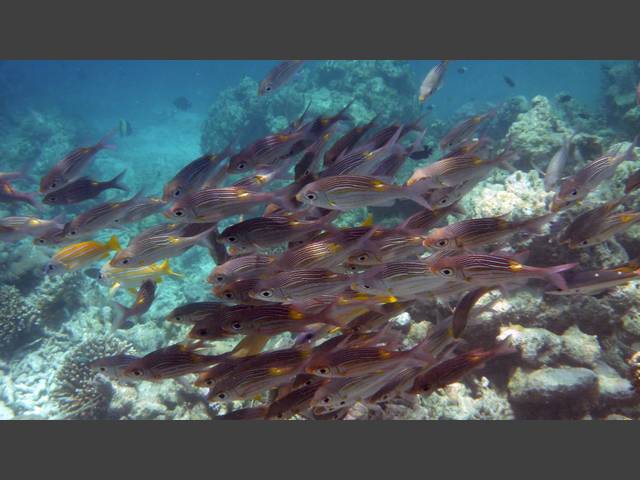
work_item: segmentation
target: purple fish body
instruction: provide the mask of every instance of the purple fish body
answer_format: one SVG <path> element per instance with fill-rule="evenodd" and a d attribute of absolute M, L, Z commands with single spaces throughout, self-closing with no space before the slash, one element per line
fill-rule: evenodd
<path fill-rule="evenodd" d="M 43 203 L 50 205 L 69 205 L 79 203 L 97 197 L 104 191 L 111 189 L 116 189 L 128 191 L 128 188 L 119 183 L 126 171 L 123 171 L 111 180 L 104 182 L 99 182 L 86 177 L 82 177 L 69 183 L 61 188 L 46 194 L 43 199 Z"/>
<path fill-rule="evenodd" d="M 259 83 L 258 95 L 262 96 L 275 91 L 290 80 L 293 76 L 302 66 L 304 62 L 303 60 L 288 60 L 280 63 L 270 71 L 264 79 Z"/>
<path fill-rule="evenodd" d="M 133 306 L 127 307 L 115 302 L 116 310 L 117 312 L 113 323 L 112 330 L 115 330 L 123 328 L 129 328 L 134 325 L 130 321 L 131 318 L 139 317 L 147 312 L 150 308 L 155 298 L 156 285 L 154 281 L 149 279 L 143 282 L 138 291 Z"/>

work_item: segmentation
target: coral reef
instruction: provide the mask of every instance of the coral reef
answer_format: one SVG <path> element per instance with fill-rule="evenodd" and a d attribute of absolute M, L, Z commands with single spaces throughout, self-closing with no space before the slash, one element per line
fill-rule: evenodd
<path fill-rule="evenodd" d="M 411 68 L 406 62 L 372 60 L 368 61 L 327 61 L 312 69 L 303 68 L 299 73 L 300 78 L 266 98 L 257 96 L 258 82 L 248 77 L 243 78 L 238 85 L 221 92 L 211 107 L 202 129 L 201 148 L 203 152 L 220 150 L 230 142 L 234 141 L 238 144 L 246 144 L 269 133 L 284 129 L 310 104 L 308 118 L 321 114 L 334 114 L 353 100 L 348 112 L 355 123 L 367 122 L 380 113 L 379 124 L 413 120 L 419 116 L 418 106 L 413 96 L 418 84 Z"/>
<path fill-rule="evenodd" d="M 13 352 L 16 347 L 27 340 L 32 329 L 38 321 L 39 313 L 34 307 L 27 302 L 17 288 L 11 285 L 0 285 L 0 304 L 2 307 L 0 310 L 0 355 L 4 356 Z"/>
<path fill-rule="evenodd" d="M 69 352 L 56 374 L 54 379 L 55 385 L 51 392 L 51 397 L 59 405 L 59 411 L 63 418 L 84 419 L 98 419 L 105 418 L 113 395 L 113 390 L 110 383 L 97 376 L 95 372 L 88 366 L 89 362 L 102 357 L 126 353 L 133 354 L 132 344 L 116 337 L 106 337 L 102 336 L 87 340 Z"/>
<path fill-rule="evenodd" d="M 611 130 L 615 131 L 620 140 L 636 135 L 640 128 L 640 108 L 636 103 L 636 95 L 635 90 L 640 78 L 640 69 L 635 61 L 617 63 L 612 65 L 602 65 L 602 69 L 604 97 L 604 112 L 606 123 Z"/>

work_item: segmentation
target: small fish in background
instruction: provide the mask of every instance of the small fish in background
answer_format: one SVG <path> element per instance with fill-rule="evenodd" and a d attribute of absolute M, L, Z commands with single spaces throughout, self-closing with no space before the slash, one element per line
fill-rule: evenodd
<path fill-rule="evenodd" d="M 119 251 L 121 247 L 116 236 L 112 236 L 108 242 L 102 243 L 95 241 L 80 242 L 64 247 L 56 252 L 52 257 L 50 262 L 44 268 L 44 274 L 49 275 L 62 274 L 80 269 L 90 264 L 105 258 L 109 256 L 111 251 Z"/>
<path fill-rule="evenodd" d="M 423 103 L 428 97 L 432 95 L 441 87 L 442 81 L 447 69 L 448 60 L 444 60 L 430 70 L 425 77 L 420 87 L 418 99 L 420 103 Z"/>
<path fill-rule="evenodd" d="M 0 228 L 3 234 L 14 233 L 20 238 L 27 236 L 37 237 L 41 235 L 45 234 L 53 229 L 59 230 L 63 228 L 64 216 L 55 217 L 54 219 L 48 220 L 30 216 L 14 216 L 8 217 L 0 218 Z"/>
<path fill-rule="evenodd" d="M 7 181 L 0 181 L 0 203 L 27 203 L 37 210 L 41 210 L 41 206 L 38 202 L 34 194 L 32 193 L 18 191 Z"/>
<path fill-rule="evenodd" d="M 258 96 L 263 96 L 277 90 L 290 80 L 293 76 L 302 66 L 304 62 L 303 60 L 290 60 L 288 61 L 284 61 L 280 63 L 270 71 L 264 79 L 260 82 L 258 90 Z"/>
<path fill-rule="evenodd" d="M 624 194 L 628 194 L 636 190 L 640 187 L 640 169 L 639 169 L 630 174 L 625 183 Z"/>
<path fill-rule="evenodd" d="M 109 379 L 121 381 L 125 379 L 124 371 L 130 364 L 139 359 L 137 356 L 126 354 L 119 354 L 111 356 L 104 357 L 94 360 L 89 363 L 89 367 L 95 372 L 104 375 Z"/>
<path fill-rule="evenodd" d="M 512 88 L 516 86 L 515 82 L 511 77 L 504 75 L 503 78 L 504 82 L 510 87 Z"/>
<path fill-rule="evenodd" d="M 120 119 L 118 123 L 118 132 L 121 138 L 122 137 L 127 137 L 132 135 L 133 133 L 133 129 L 130 122 L 125 119 Z"/>
<path fill-rule="evenodd" d="M 185 97 L 184 96 L 180 96 L 180 97 L 175 98 L 172 103 L 178 110 L 183 111 L 187 111 L 191 109 L 192 105 L 191 101 Z"/>
<path fill-rule="evenodd" d="M 95 198 L 105 191 L 111 189 L 118 189 L 127 192 L 130 190 L 120 182 L 125 175 L 126 169 L 112 179 L 104 182 L 100 182 L 87 177 L 82 177 L 69 183 L 63 187 L 54 191 L 47 193 L 43 198 L 42 202 L 49 205 L 68 205 L 80 203 Z"/>
<path fill-rule="evenodd" d="M 463 74 L 464 74 L 469 70 L 468 67 L 462 66 L 457 68 L 457 73 L 462 75 Z"/>
<path fill-rule="evenodd" d="M 152 352 L 142 357 L 131 362 L 123 371 L 123 376 L 128 379 L 140 381 L 158 381 L 166 379 L 175 378 L 184 375 L 201 372 L 212 365 L 218 363 L 224 359 L 227 355 L 203 355 L 195 352 L 199 345 L 187 345 L 178 343 Z"/>
<path fill-rule="evenodd" d="M 569 94 L 562 94 L 558 96 L 557 97 L 557 101 L 560 103 L 567 103 L 573 100 L 573 96 Z"/>
<path fill-rule="evenodd" d="M 497 115 L 497 110 L 493 109 L 486 113 L 472 116 L 463 120 L 457 124 L 440 140 L 439 145 L 442 151 L 449 151 L 456 150 L 469 141 L 476 130 L 486 122 Z"/>
<path fill-rule="evenodd" d="M 640 280 L 640 270 L 635 266 L 631 268 L 623 266 L 617 268 L 588 271 L 568 272 L 564 275 L 567 283 L 567 289 L 562 290 L 550 284 L 546 289 L 544 293 L 550 295 L 596 295 L 614 289 L 615 287 L 625 285 L 632 281 Z"/>
<path fill-rule="evenodd" d="M 625 152 L 622 153 L 616 152 L 605 155 L 592 161 L 573 175 L 562 180 L 558 189 L 552 200 L 550 207 L 551 211 L 557 212 L 574 204 L 585 198 L 603 182 L 613 176 L 618 166 L 625 160 L 632 161 L 636 158 L 634 151 L 640 139 L 640 137 L 636 137 Z"/>
<path fill-rule="evenodd" d="M 202 320 L 211 316 L 216 317 L 222 314 L 231 307 L 228 305 L 218 302 L 195 302 L 179 306 L 172 310 L 165 318 L 169 322 L 180 324 L 194 324 Z"/>
<path fill-rule="evenodd" d="M 43 194 L 59 189 L 71 182 L 81 177 L 83 173 L 90 164 L 98 152 L 104 149 L 115 149 L 115 146 L 107 143 L 112 136 L 117 132 L 114 130 L 105 135 L 98 143 L 90 147 L 81 147 L 77 148 L 68 154 L 51 168 L 48 173 L 43 176 L 40 181 L 40 192 Z"/>
<path fill-rule="evenodd" d="M 562 176 L 563 171 L 570 158 L 571 154 L 573 136 L 566 136 L 561 147 L 553 156 L 549 162 L 544 177 L 544 185 L 547 192 L 551 191 L 556 187 Z"/>
<path fill-rule="evenodd" d="M 139 317 L 145 314 L 151 307 L 155 299 L 156 284 L 152 279 L 148 279 L 143 282 L 138 291 L 134 303 L 130 308 L 114 301 L 114 305 L 116 310 L 111 330 L 115 331 L 119 329 L 126 329 L 130 328 L 135 324 L 129 319 Z"/>
<path fill-rule="evenodd" d="M 152 215 L 160 213 L 168 205 L 161 198 L 153 197 L 141 197 L 135 202 L 133 204 L 126 215 L 121 220 L 121 225 L 138 222 Z"/>
<path fill-rule="evenodd" d="M 611 213 L 599 221 L 596 227 L 587 234 L 586 237 L 578 241 L 570 240 L 568 243 L 570 249 L 582 248 L 599 244 L 613 237 L 617 234 L 627 230 L 640 222 L 640 212 L 631 212 Z"/>
<path fill-rule="evenodd" d="M 128 214 L 129 210 L 138 204 L 143 192 L 140 191 L 129 199 L 119 202 L 107 202 L 99 205 L 79 214 L 66 224 L 64 229 L 65 235 L 68 239 L 75 239 L 89 234 L 105 228 L 114 228 L 121 225 L 120 220 Z"/>

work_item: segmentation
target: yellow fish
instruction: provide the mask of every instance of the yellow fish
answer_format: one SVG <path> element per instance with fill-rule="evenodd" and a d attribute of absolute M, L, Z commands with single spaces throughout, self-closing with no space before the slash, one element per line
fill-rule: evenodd
<path fill-rule="evenodd" d="M 95 241 L 86 241 L 73 244 L 64 247 L 55 253 L 50 261 L 45 267 L 45 274 L 51 275 L 52 274 L 74 271 L 99 260 L 108 257 L 111 251 L 120 251 L 121 247 L 116 236 L 112 236 L 108 242 L 102 243 Z"/>
<path fill-rule="evenodd" d="M 165 261 L 146 266 L 131 268 L 114 267 L 107 263 L 100 269 L 99 280 L 102 284 L 111 285 L 110 294 L 112 295 L 116 292 L 118 288 L 123 287 L 130 289 L 138 287 L 148 279 L 152 280 L 156 283 L 160 283 L 163 276 L 167 275 L 177 277 L 183 277 L 183 275 L 175 272 L 171 269 L 168 259 L 163 260 Z"/>

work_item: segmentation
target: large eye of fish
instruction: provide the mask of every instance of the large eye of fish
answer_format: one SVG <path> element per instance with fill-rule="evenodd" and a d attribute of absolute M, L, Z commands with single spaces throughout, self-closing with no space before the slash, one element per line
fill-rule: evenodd
<path fill-rule="evenodd" d="M 246 163 L 241 162 L 243 163 L 239 163 L 237 166 L 237 168 L 241 170 L 244 169 L 246 165 L 244 164 Z"/>
<path fill-rule="evenodd" d="M 444 268 L 440 270 L 440 273 L 445 276 L 449 276 L 453 275 L 454 272 L 453 269 L 449 268 Z"/>
<path fill-rule="evenodd" d="M 180 217 L 184 215 L 184 210 L 179 208 L 179 209 L 174 210 L 174 216 Z"/>
<path fill-rule="evenodd" d="M 325 403 L 330 403 L 331 400 L 330 397 L 325 397 L 322 401 Z"/>
<path fill-rule="evenodd" d="M 50 184 L 50 188 L 55 188 L 57 187 L 57 183 L 55 182 L 54 182 Z"/>
<path fill-rule="evenodd" d="M 121 260 L 121 263 L 125 265 L 129 263 L 129 259 L 127 258 L 125 258 Z"/>
<path fill-rule="evenodd" d="M 448 245 L 448 239 L 441 239 L 435 244 L 439 247 L 444 247 Z"/>
<path fill-rule="evenodd" d="M 271 91 L 272 89 L 271 85 L 267 85 L 265 88 L 266 91 Z"/>
<path fill-rule="evenodd" d="M 209 386 L 213 386 L 215 383 L 213 379 L 207 379 L 205 382 L 206 385 Z"/>
<path fill-rule="evenodd" d="M 102 366 L 100 368 L 99 366 L 99 370 L 102 372 L 106 372 L 107 371 L 106 367 Z"/>
<path fill-rule="evenodd" d="M 132 371 L 133 375 L 138 377 L 143 376 L 143 374 L 142 370 L 137 369 Z"/>
<path fill-rule="evenodd" d="M 179 197 L 181 193 L 181 189 L 177 188 L 178 189 L 174 190 L 173 195 L 175 197 Z"/>
<path fill-rule="evenodd" d="M 260 292 L 259 295 L 265 298 L 270 298 L 272 296 L 272 292 L 270 290 L 267 290 Z"/>
<path fill-rule="evenodd" d="M 68 233 L 72 236 L 73 236 L 77 235 L 77 231 L 76 230 L 72 230 Z"/>
<path fill-rule="evenodd" d="M 241 328 L 241 323 L 236 321 L 232 324 L 232 328 L 235 330 L 240 330 Z"/>
<path fill-rule="evenodd" d="M 55 201 L 56 199 L 56 197 L 55 196 L 52 196 L 48 197 L 48 200 L 51 201 Z"/>
<path fill-rule="evenodd" d="M 580 245 L 585 246 L 587 246 L 589 242 L 588 240 L 584 240 L 580 242 Z"/>
<path fill-rule="evenodd" d="M 304 196 L 306 200 L 312 201 L 316 200 L 317 197 L 315 193 L 309 192 L 310 193 L 306 193 Z"/>
<path fill-rule="evenodd" d="M 570 193 L 571 196 L 577 196 L 578 193 L 576 189 L 573 189 Z"/>
<path fill-rule="evenodd" d="M 364 254 L 363 254 L 358 257 L 358 261 L 363 262 L 368 260 L 368 255 Z"/>
<path fill-rule="evenodd" d="M 317 369 L 317 372 L 322 375 L 326 375 L 328 372 L 328 368 L 324 367 Z"/>
<path fill-rule="evenodd" d="M 448 198 L 447 197 L 443 197 L 439 202 L 439 203 L 444 205 L 445 204 L 448 202 Z"/>
<path fill-rule="evenodd" d="M 224 392 L 220 392 L 217 396 L 220 400 L 224 400 L 227 396 Z"/>
<path fill-rule="evenodd" d="M 37 242 L 41 244 L 45 244 L 45 240 L 41 238 L 39 238 L 38 237 Z"/>
<path fill-rule="evenodd" d="M 233 299 L 233 294 L 230 292 L 224 292 L 223 294 L 225 298 L 229 299 Z"/>
<path fill-rule="evenodd" d="M 236 242 L 237 238 L 233 236 L 229 236 L 231 237 L 227 237 L 227 240 L 231 243 L 232 243 Z"/>
<path fill-rule="evenodd" d="M 371 289 L 371 286 L 367 284 L 362 284 L 362 286 L 361 284 L 362 288 L 367 289 Z"/>

